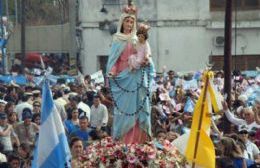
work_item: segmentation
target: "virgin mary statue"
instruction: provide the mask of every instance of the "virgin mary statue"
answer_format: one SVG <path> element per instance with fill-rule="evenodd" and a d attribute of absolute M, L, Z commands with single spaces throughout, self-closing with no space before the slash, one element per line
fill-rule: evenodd
<path fill-rule="evenodd" d="M 113 130 L 112 130 L 114 139 L 123 140 L 126 144 L 135 143 L 143 143 L 151 138 L 151 128 L 150 115 L 151 117 L 150 95 L 151 81 L 154 74 L 154 67 L 151 58 L 148 65 L 145 65 L 134 71 L 130 71 L 128 65 L 128 57 L 136 52 L 134 48 L 137 41 L 136 30 L 136 8 L 133 6 L 128 6 L 120 18 L 117 30 L 113 37 L 112 45 L 107 66 L 107 74 L 109 77 L 109 85 L 114 104 L 113 117 Z"/>

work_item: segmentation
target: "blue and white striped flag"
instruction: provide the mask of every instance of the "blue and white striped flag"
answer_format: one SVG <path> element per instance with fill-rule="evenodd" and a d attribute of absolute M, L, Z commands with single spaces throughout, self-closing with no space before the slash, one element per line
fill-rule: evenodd
<path fill-rule="evenodd" d="M 69 146 L 67 140 L 67 138 L 65 134 L 65 130 L 61 119 L 59 114 L 54 104 L 52 94 L 48 83 L 45 79 L 43 86 L 42 105 L 41 122 L 39 136 L 36 149 L 34 153 L 34 158 L 32 166 L 34 168 L 58 168 L 71 167 L 69 162 L 71 157 Z"/>

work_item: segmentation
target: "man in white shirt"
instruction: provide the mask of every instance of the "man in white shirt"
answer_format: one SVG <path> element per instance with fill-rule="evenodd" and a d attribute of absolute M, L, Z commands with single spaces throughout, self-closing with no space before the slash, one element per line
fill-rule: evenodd
<path fill-rule="evenodd" d="M 19 120 L 22 121 L 22 115 L 23 111 L 25 108 L 29 108 L 32 112 L 33 108 L 32 102 L 33 98 L 32 95 L 33 97 L 33 95 L 29 93 L 24 93 L 23 97 L 22 98 L 22 102 L 15 107 L 14 111 L 17 113 L 18 117 Z"/>
<path fill-rule="evenodd" d="M 91 107 L 90 124 L 93 129 L 101 129 L 105 131 L 106 129 L 107 124 L 108 120 L 108 114 L 107 107 L 105 105 L 101 104 L 100 98 L 99 96 L 95 96 L 94 98 L 93 105 Z"/>
<path fill-rule="evenodd" d="M 241 128 L 246 126 L 248 129 L 248 131 L 251 131 L 255 129 L 259 129 L 260 127 L 260 125 L 257 124 L 254 117 L 254 113 L 250 107 L 243 108 L 242 112 L 244 116 L 244 119 L 239 118 L 233 115 L 235 114 L 231 113 L 227 106 L 227 103 L 224 102 L 223 105 L 223 110 L 228 120 L 232 123 L 239 127 L 238 131 L 239 130 L 241 130 Z"/>
<path fill-rule="evenodd" d="M 250 141 L 248 137 L 249 135 L 249 133 L 247 127 L 243 127 L 239 132 L 239 135 L 244 143 L 246 147 L 245 151 L 244 152 L 244 156 L 247 160 L 248 159 L 255 161 L 256 163 L 260 163 L 260 153 L 258 147 L 254 143 Z"/>

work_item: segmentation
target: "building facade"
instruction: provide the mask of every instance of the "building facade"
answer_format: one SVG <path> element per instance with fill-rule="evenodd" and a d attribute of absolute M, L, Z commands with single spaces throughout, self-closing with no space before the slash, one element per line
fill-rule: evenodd
<path fill-rule="evenodd" d="M 204 69 L 209 61 L 213 63 L 215 69 L 223 69 L 224 39 L 224 19 L 225 15 L 224 8 L 225 0 L 164 0 L 136 0 L 134 1 L 138 8 L 138 17 L 139 21 L 147 21 L 151 26 L 148 40 L 151 46 L 153 59 L 157 69 L 159 72 L 166 65 L 167 70 L 172 69 L 178 71 L 190 71 Z M 79 0 L 79 18 L 83 41 L 81 47 L 81 64 L 84 74 L 90 74 L 100 69 L 104 69 L 109 51 L 113 32 L 114 32 L 123 7 L 127 3 L 126 0 Z M 235 2 L 237 7 L 233 8 L 233 25 L 232 42 L 233 68 L 244 70 L 249 69 L 253 70 L 256 66 L 260 64 L 260 0 L 241 0 Z"/>

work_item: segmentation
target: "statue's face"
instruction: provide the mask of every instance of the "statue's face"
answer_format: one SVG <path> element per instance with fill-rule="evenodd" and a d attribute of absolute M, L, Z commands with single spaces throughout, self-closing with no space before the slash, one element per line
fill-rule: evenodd
<path fill-rule="evenodd" d="M 126 34 L 130 34 L 132 31 L 134 26 L 134 22 L 135 22 L 134 18 L 130 17 L 126 17 L 123 21 L 123 33 Z"/>

